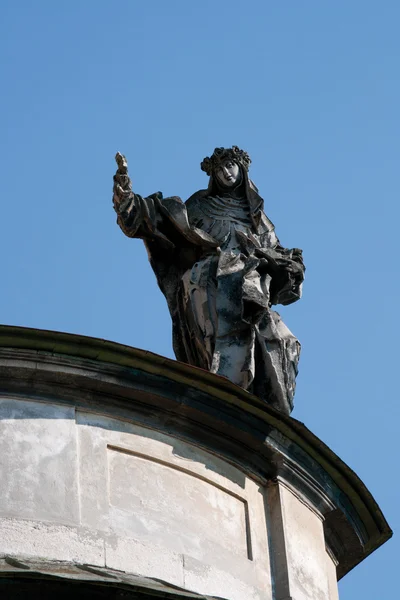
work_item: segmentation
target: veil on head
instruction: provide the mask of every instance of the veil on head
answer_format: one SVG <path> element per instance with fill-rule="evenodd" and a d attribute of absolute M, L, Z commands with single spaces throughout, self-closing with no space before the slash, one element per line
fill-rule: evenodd
<path fill-rule="evenodd" d="M 232 146 L 232 148 L 216 148 L 211 156 L 205 158 L 201 163 L 201 168 L 209 177 L 209 181 L 207 189 L 196 192 L 189 200 L 208 197 L 215 195 L 220 187 L 216 180 L 216 171 L 224 163 L 229 160 L 238 164 L 242 177 L 241 185 L 243 185 L 245 197 L 248 201 L 252 220 L 256 228 L 259 226 L 264 206 L 263 198 L 259 195 L 257 187 L 248 176 L 248 171 L 251 160 L 248 153 L 238 148 L 238 146 Z"/>

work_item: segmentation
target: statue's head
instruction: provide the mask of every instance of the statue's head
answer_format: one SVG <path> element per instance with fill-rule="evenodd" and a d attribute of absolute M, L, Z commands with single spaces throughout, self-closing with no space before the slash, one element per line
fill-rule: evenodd
<path fill-rule="evenodd" d="M 263 200 L 258 193 L 258 189 L 248 176 L 248 171 L 251 160 L 247 152 L 240 149 L 236 146 L 232 146 L 232 148 L 216 148 L 211 156 L 204 158 L 201 164 L 201 168 L 209 177 L 209 181 L 208 188 L 204 190 L 199 190 L 194 196 L 202 198 L 216 194 L 222 193 L 241 198 L 245 198 L 248 200 L 252 217 L 256 227 L 260 220 L 263 209 Z"/>
<path fill-rule="evenodd" d="M 201 169 L 207 173 L 211 178 L 215 178 L 219 184 L 224 187 L 233 188 L 242 182 L 244 172 L 246 175 L 251 161 L 249 156 L 245 151 L 241 150 L 236 146 L 233 147 L 228 149 L 224 148 L 216 148 L 211 157 L 206 157 L 201 164 Z"/>

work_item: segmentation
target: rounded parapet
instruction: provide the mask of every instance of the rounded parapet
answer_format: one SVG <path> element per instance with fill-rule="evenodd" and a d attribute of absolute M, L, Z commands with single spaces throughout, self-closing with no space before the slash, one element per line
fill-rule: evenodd
<path fill-rule="evenodd" d="M 160 580 L 177 591 L 233 599 L 337 599 L 336 581 L 389 538 L 390 530 L 376 502 L 355 473 L 301 423 L 278 412 L 225 379 L 196 368 L 143 351 L 107 341 L 69 334 L 0 326 L 0 464 L 2 487 L 0 502 L 0 556 L 5 557 L 0 568 L 0 587 L 17 564 L 40 565 L 45 571 L 53 563 L 68 565 L 69 573 L 88 564 L 99 576 L 123 578 L 125 589 L 137 577 Z"/>

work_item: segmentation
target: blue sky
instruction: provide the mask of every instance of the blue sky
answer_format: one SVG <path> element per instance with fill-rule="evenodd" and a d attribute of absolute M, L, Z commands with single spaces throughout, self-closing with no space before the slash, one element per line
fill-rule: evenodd
<path fill-rule="evenodd" d="M 50 0 L 0 2 L 0 44 L 2 92 L 0 98 L 0 155 L 2 290 L 0 298 L 0 322 L 65 331 L 110 339 L 172 357 L 170 317 L 140 241 L 125 238 L 116 226 L 110 199 L 115 151 L 126 153 L 135 190 L 144 195 L 160 190 L 184 199 L 207 183 L 198 163 L 217 146 L 237 144 L 248 151 L 253 159 L 251 174 L 265 200 L 265 208 L 284 246 L 303 248 L 307 270 L 302 301 L 279 311 L 303 345 L 294 415 L 309 427 L 358 473 L 380 504 L 392 528 L 398 530 L 400 492 L 398 460 L 399 394 L 396 376 L 399 333 L 399 209 L 400 3 L 393 1 L 256 0 L 221 2 L 217 0 L 92 0 L 61 2 Z M 345 578 L 340 585 L 341 600 L 392 598 L 398 586 L 397 573 L 400 544 L 396 536 Z"/>

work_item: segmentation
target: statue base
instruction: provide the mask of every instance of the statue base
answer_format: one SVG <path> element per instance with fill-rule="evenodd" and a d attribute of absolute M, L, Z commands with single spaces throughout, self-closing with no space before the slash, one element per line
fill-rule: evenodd
<path fill-rule="evenodd" d="M 232 600 L 337 600 L 337 581 L 392 535 L 376 502 L 357 476 L 326 446 L 301 423 L 278 412 L 225 379 L 196 368 L 140 350 L 105 341 L 68 334 L 0 326 L 0 466 L 2 489 L 0 500 L 0 591 L 11 600 L 34 590 L 46 597 L 110 598 L 111 588 L 124 590 L 124 598 L 192 598 L 217 597 Z"/>

